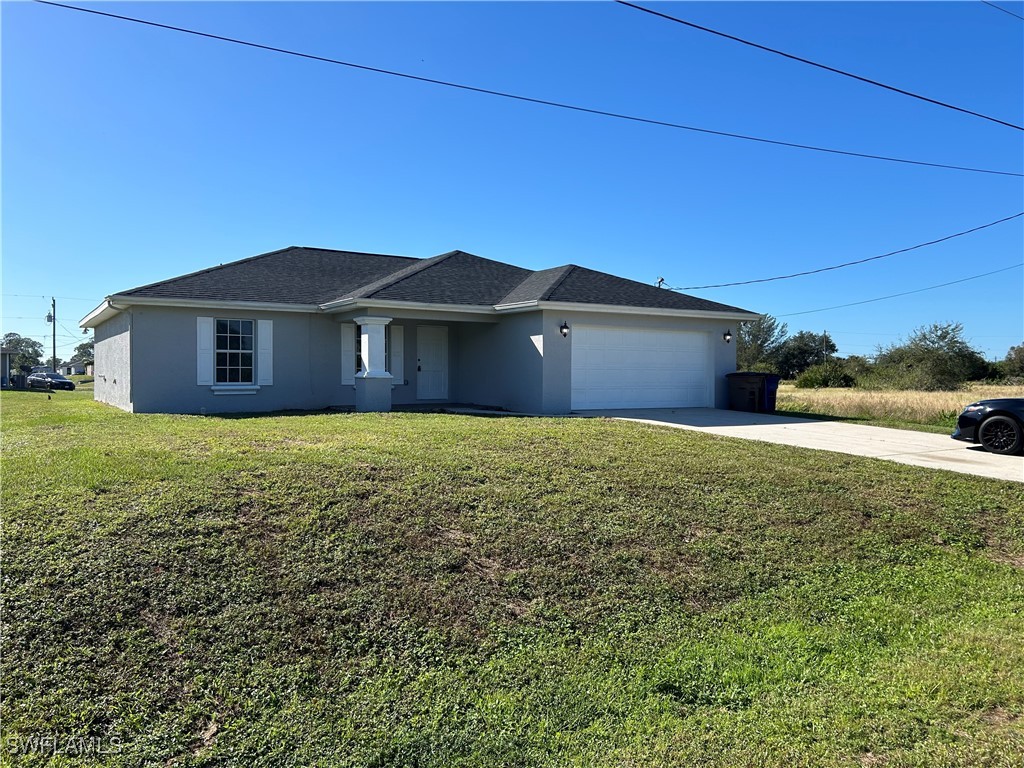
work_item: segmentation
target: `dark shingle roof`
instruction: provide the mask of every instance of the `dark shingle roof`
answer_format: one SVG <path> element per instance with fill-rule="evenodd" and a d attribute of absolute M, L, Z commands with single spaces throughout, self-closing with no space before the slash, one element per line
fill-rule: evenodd
<path fill-rule="evenodd" d="M 359 292 L 359 297 L 388 300 L 449 304 L 484 305 L 492 306 L 500 302 L 507 293 L 533 273 L 529 270 L 480 257 L 460 251 L 455 251 L 431 260 L 420 270 L 408 269 L 373 290 Z"/>
<path fill-rule="evenodd" d="M 567 274 L 548 293 L 543 300 L 556 301 L 685 310 L 742 312 L 746 310 L 619 277 L 578 266 L 572 266 Z"/>
<path fill-rule="evenodd" d="M 546 301 L 683 310 L 744 312 L 744 310 L 573 265 L 534 271 L 456 251 L 427 259 L 299 247 L 292 247 L 122 292 L 118 296 L 309 304 L 320 305 L 342 299 L 371 299 L 427 303 L 490 306 L 536 301 Z"/>
<path fill-rule="evenodd" d="M 517 286 L 501 300 L 500 304 L 512 304 L 524 302 L 544 300 L 572 268 L 572 266 L 563 266 L 534 272 Z"/>
<path fill-rule="evenodd" d="M 415 258 L 292 246 L 283 249 L 122 292 L 117 295 L 157 298 L 171 298 L 309 304 L 323 304 L 378 279 L 421 261 Z"/>

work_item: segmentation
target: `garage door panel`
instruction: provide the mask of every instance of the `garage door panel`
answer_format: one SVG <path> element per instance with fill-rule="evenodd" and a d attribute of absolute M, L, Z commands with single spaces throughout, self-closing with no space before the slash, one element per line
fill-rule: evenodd
<path fill-rule="evenodd" d="M 578 325 L 573 330 L 572 363 L 572 409 L 660 407 L 705 407 L 711 405 L 707 334 L 697 332 L 589 326 Z"/>

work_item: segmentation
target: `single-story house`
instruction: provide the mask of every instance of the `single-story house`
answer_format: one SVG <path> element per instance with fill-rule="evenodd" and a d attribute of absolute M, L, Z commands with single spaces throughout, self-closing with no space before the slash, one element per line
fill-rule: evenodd
<path fill-rule="evenodd" d="M 75 361 L 61 365 L 59 371 L 63 375 L 67 376 L 74 375 L 87 375 L 93 364 L 82 361 Z"/>
<path fill-rule="evenodd" d="M 755 313 L 573 265 L 535 271 L 457 251 L 426 259 L 302 247 L 291 247 L 110 295 L 80 323 L 95 330 L 95 398 L 129 411 L 181 413 L 253 412 L 350 406 L 359 411 L 388 411 L 393 405 L 472 404 L 521 412 L 556 414 L 579 410 L 627 407 L 727 407 L 726 374 L 735 370 L 735 346 L 728 342 L 737 323 L 758 317 Z"/>

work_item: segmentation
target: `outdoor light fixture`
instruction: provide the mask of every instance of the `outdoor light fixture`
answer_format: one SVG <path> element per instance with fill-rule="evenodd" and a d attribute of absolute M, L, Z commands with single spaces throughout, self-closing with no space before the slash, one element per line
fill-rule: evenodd
<path fill-rule="evenodd" d="M 723 335 L 723 339 L 727 344 L 730 343 L 733 337 L 731 329 L 726 331 Z"/>
<path fill-rule="evenodd" d="M 563 337 L 567 337 L 569 333 L 569 326 L 567 322 L 563 321 L 559 329 L 560 332 Z"/>

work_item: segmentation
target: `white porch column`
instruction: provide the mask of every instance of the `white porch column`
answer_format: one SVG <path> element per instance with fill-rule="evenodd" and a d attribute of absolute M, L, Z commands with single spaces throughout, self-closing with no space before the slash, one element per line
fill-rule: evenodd
<path fill-rule="evenodd" d="M 361 316 L 354 319 L 360 327 L 360 356 L 363 370 L 355 376 L 356 410 L 360 412 L 383 411 L 391 411 L 392 375 L 386 370 L 385 341 L 385 329 L 393 318 L 376 316 Z"/>

